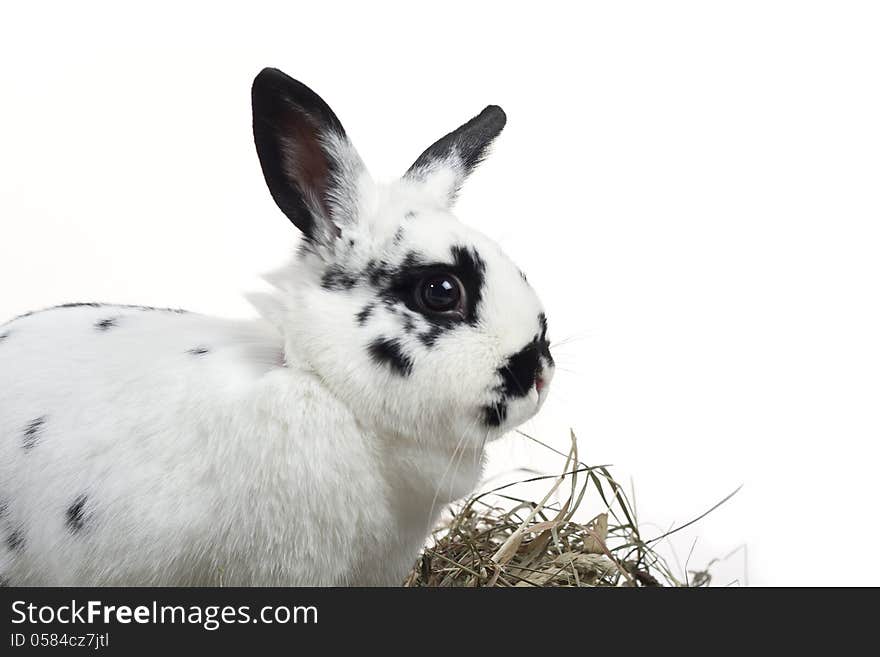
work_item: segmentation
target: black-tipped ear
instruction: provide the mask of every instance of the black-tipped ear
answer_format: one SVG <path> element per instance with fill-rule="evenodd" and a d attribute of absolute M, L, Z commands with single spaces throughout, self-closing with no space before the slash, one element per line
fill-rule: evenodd
<path fill-rule="evenodd" d="M 422 180 L 438 186 L 440 194 L 447 196 L 447 202 L 451 204 L 464 181 L 485 156 L 490 145 L 506 125 L 506 115 L 499 106 L 489 105 L 479 114 L 452 132 L 441 138 L 422 153 L 407 172 L 406 177 L 417 180 Z"/>
<path fill-rule="evenodd" d="M 253 129 L 256 148 L 266 182 L 277 205 L 308 239 L 328 243 L 339 235 L 341 224 L 356 219 L 358 177 L 364 173 L 363 164 L 348 139 L 341 123 L 329 106 L 312 90 L 277 69 L 266 68 L 257 75 L 252 86 Z"/>

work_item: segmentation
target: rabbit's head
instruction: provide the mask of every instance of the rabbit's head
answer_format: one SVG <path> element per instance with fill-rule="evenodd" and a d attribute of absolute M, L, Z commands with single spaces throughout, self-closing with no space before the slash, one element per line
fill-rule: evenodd
<path fill-rule="evenodd" d="M 382 185 L 373 182 L 334 112 L 313 91 L 276 69 L 265 69 L 256 77 L 252 91 L 255 142 L 265 179 L 275 201 L 304 237 L 292 264 L 268 278 L 279 292 L 253 300 L 262 313 L 283 331 L 289 358 L 298 357 L 368 426 L 417 440 L 447 440 L 479 446 L 532 417 L 545 400 L 555 367 L 549 349 L 546 314 L 525 276 L 491 239 L 459 222 L 450 210 L 458 189 L 506 123 L 505 113 L 493 105 L 425 150 L 401 179 Z"/>

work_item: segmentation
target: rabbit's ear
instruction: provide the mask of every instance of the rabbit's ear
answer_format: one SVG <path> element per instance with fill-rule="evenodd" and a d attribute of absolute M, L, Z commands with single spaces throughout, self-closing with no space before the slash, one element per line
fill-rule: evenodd
<path fill-rule="evenodd" d="M 308 239 L 328 244 L 339 236 L 341 225 L 357 220 L 358 188 L 366 173 L 362 161 L 348 139 L 340 121 L 326 103 L 309 88 L 276 69 L 266 68 L 255 78 L 252 89 L 253 129 L 256 148 L 267 185 L 277 205 Z"/>
<path fill-rule="evenodd" d="M 449 205 L 453 203 L 458 191 L 466 178 L 485 156 L 490 145 L 502 130 L 506 122 L 506 115 L 500 107 L 492 105 L 454 131 L 444 136 L 422 153 L 406 173 L 406 178 L 423 181 L 442 203 Z"/>

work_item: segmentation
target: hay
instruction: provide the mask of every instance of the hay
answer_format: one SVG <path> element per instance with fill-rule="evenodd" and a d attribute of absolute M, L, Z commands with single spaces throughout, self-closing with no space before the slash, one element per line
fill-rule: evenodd
<path fill-rule="evenodd" d="M 571 431 L 571 445 L 561 475 L 535 477 L 503 486 L 476 495 L 452 508 L 452 517 L 433 533 L 431 545 L 427 546 L 404 582 L 404 586 L 455 587 L 580 587 L 709 585 L 711 577 L 707 571 L 694 572 L 682 582 L 675 576 L 662 556 L 652 547 L 667 536 L 696 522 L 732 497 L 736 490 L 695 520 L 647 541 L 641 537 L 634 508 L 621 486 L 613 479 L 605 466 L 588 466 L 578 460 L 576 436 Z M 553 479 L 551 487 L 539 503 L 521 499 L 508 494 L 514 485 Z M 585 522 L 575 520 L 576 512 L 580 510 L 589 488 L 597 493 L 605 509 Z M 552 502 L 561 490 L 565 490 L 563 502 Z M 522 432 L 525 437 L 551 449 L 548 445 Z"/>

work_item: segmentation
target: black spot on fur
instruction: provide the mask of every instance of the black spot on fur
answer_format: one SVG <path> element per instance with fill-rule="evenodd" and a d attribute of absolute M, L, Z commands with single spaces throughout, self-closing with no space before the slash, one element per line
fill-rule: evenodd
<path fill-rule="evenodd" d="M 408 313 L 404 315 L 403 323 L 402 327 L 405 333 L 410 334 L 415 330 L 415 324 L 413 316 Z"/>
<path fill-rule="evenodd" d="M 393 372 L 401 376 L 407 376 L 411 374 L 413 365 L 411 358 L 404 353 L 399 341 L 395 339 L 387 340 L 389 339 L 379 338 L 370 343 L 368 349 L 373 360 L 380 364 L 385 364 L 389 366 Z"/>
<path fill-rule="evenodd" d="M 5 333 L 0 333 L 0 343 L 2 343 L 9 337 L 10 333 L 8 332 L 3 332 Z"/>
<path fill-rule="evenodd" d="M 22 445 L 25 450 L 31 450 L 36 444 L 44 427 L 47 417 L 43 416 L 33 420 L 26 425 L 23 432 L 23 438 Z"/>
<path fill-rule="evenodd" d="M 538 343 L 532 342 L 520 351 L 513 355 L 508 360 L 498 371 L 502 379 L 502 393 L 510 397 L 521 397 L 527 395 L 534 383 L 540 364 L 540 348 Z"/>
<path fill-rule="evenodd" d="M 74 533 L 81 531 L 84 525 L 85 517 L 84 509 L 88 498 L 83 494 L 77 497 L 68 508 L 66 512 L 66 524 L 69 530 Z"/>
<path fill-rule="evenodd" d="M 418 338 L 425 346 L 429 348 L 433 347 L 440 336 L 445 330 L 442 326 L 434 325 L 425 332 L 418 334 Z"/>
<path fill-rule="evenodd" d="M 17 529 L 12 531 L 7 535 L 6 544 L 9 549 L 14 552 L 19 552 L 23 551 L 25 544 L 24 532 L 20 529 Z"/>
<path fill-rule="evenodd" d="M 187 310 L 179 308 L 152 307 L 152 306 L 133 306 L 133 308 L 138 310 L 145 311 L 153 311 L 166 312 L 176 314 L 185 314 L 189 312 Z"/>
<path fill-rule="evenodd" d="M 372 313 L 374 309 L 374 304 L 369 304 L 356 314 L 357 323 L 361 326 L 365 325 Z"/>
<path fill-rule="evenodd" d="M 506 418 L 507 414 L 507 404 L 503 401 L 498 401 L 491 405 L 483 407 L 483 418 L 486 425 L 494 427 L 500 426 Z"/>
<path fill-rule="evenodd" d="M 4 501 L 5 502 L 0 502 L 0 518 L 4 517 L 7 511 L 8 507 L 7 503 Z"/>
<path fill-rule="evenodd" d="M 323 275 L 321 284 L 324 289 L 331 290 L 345 290 L 353 288 L 357 283 L 357 278 L 348 272 L 337 266 L 332 266 Z"/>
<path fill-rule="evenodd" d="M 547 336 L 548 328 L 548 323 L 545 313 L 540 313 L 538 319 L 541 329 L 540 337 L 536 339 L 540 352 L 545 358 L 550 366 L 554 365 L 554 361 L 549 348 L 550 344 Z"/>
<path fill-rule="evenodd" d="M 399 268 L 405 270 L 422 266 L 424 266 L 426 263 L 422 255 L 414 251 L 408 251 L 406 254 Z"/>
<path fill-rule="evenodd" d="M 396 245 L 400 244 L 403 240 L 405 234 L 403 228 L 398 228 L 395 233 L 393 237 L 393 243 Z M 408 217 L 409 215 L 412 213 L 408 213 Z"/>
<path fill-rule="evenodd" d="M 386 299 L 381 300 L 384 306 L 386 312 L 392 315 L 398 315 L 397 301 L 393 299 Z"/>
<path fill-rule="evenodd" d="M 97 331 L 105 332 L 112 328 L 117 326 L 117 322 L 118 318 L 106 318 L 95 323 L 95 327 Z"/>
<path fill-rule="evenodd" d="M 453 246 L 452 253 L 455 269 L 458 273 L 467 294 L 467 306 L 465 316 L 466 321 L 472 325 L 477 323 L 477 308 L 482 298 L 482 292 L 485 280 L 485 263 L 475 250 L 470 250 L 462 246 Z"/>
<path fill-rule="evenodd" d="M 366 276 L 373 287 L 378 287 L 385 284 L 392 275 L 393 271 L 389 264 L 385 261 L 370 260 L 367 265 L 365 272 Z"/>
<path fill-rule="evenodd" d="M 499 391 L 506 397 L 521 397 L 526 396 L 534 384 L 537 377 L 542 368 L 541 356 L 545 357 L 549 365 L 553 365 L 553 360 L 549 350 L 549 342 L 536 335 L 534 340 L 508 359 L 498 370 L 498 374 L 501 378 L 502 384 Z M 545 318 L 543 325 L 547 324 Z M 546 330 L 542 327 L 542 332 Z"/>
<path fill-rule="evenodd" d="M 187 350 L 187 353 L 194 356 L 202 356 L 210 353 L 210 349 L 204 346 L 198 346 Z"/>
<path fill-rule="evenodd" d="M 415 211 L 410 210 L 405 213 L 405 219 L 409 220 L 415 218 L 416 214 Z"/>
<path fill-rule="evenodd" d="M 95 308 L 104 308 L 123 309 L 143 311 L 152 311 L 165 312 L 177 314 L 184 314 L 189 312 L 183 309 L 146 306 L 141 305 L 123 304 L 112 304 L 92 302 L 77 302 L 62 304 L 38 310 L 31 311 L 18 316 L 7 322 L 7 324 L 36 314 L 53 310 L 84 307 Z"/>

